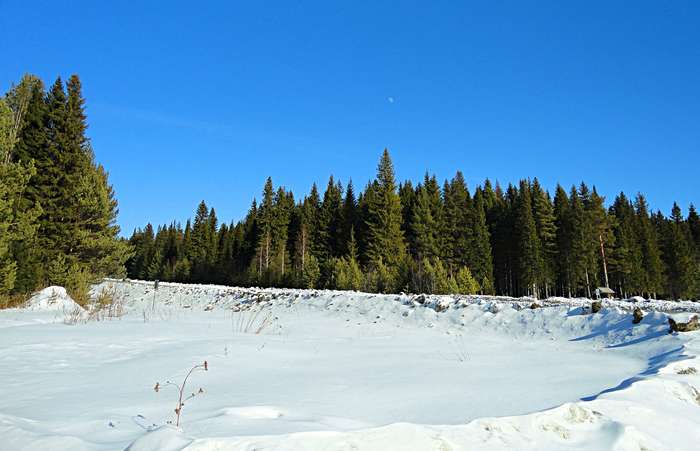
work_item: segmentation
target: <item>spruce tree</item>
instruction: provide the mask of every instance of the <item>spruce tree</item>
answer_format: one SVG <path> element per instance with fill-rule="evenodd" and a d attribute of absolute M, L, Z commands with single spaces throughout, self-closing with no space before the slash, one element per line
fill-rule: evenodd
<path fill-rule="evenodd" d="M 518 280 L 521 293 L 531 295 L 537 298 L 538 290 L 538 279 L 543 267 L 540 251 L 541 247 L 538 237 L 535 223 L 532 212 L 531 194 L 528 181 L 522 180 L 520 183 L 516 208 L 517 246 L 518 256 Z"/>
<path fill-rule="evenodd" d="M 476 254 L 474 231 L 475 233 L 474 214 L 471 199 L 462 173 L 458 171 L 455 176 L 449 183 L 445 183 L 443 191 L 444 203 L 444 217 L 445 231 L 437 231 L 440 235 L 445 237 L 447 243 L 444 258 L 449 267 L 455 270 L 460 267 L 472 264 L 478 258 Z"/>
<path fill-rule="evenodd" d="M 37 227 L 36 220 L 41 211 L 38 205 L 29 206 L 21 199 L 31 177 L 35 174 L 33 164 L 26 165 L 12 161 L 11 155 L 17 140 L 18 121 L 22 118 L 13 112 L 4 99 L 0 99 L 0 297 L 13 291 L 16 287 L 18 262 L 16 258 L 24 255 L 17 252 L 24 243 L 31 243 L 36 233 Z"/>
<path fill-rule="evenodd" d="M 534 178 L 532 185 L 532 199 L 533 215 L 536 227 L 539 247 L 538 251 L 540 256 L 541 262 L 540 274 L 537 278 L 541 290 L 543 290 L 545 297 L 549 296 L 556 282 L 556 265 L 557 249 L 556 218 L 554 212 L 554 208 L 548 193 L 542 189 L 537 178 Z"/>
<path fill-rule="evenodd" d="M 353 252 L 355 253 L 355 258 L 357 258 L 357 245 L 354 234 L 358 224 L 358 207 L 353 184 L 351 179 L 346 187 L 342 210 L 342 222 L 340 242 L 341 244 L 341 250 L 345 255 L 351 252 L 351 246 L 354 246 Z M 355 243 L 350 244 L 351 239 Z"/>
<path fill-rule="evenodd" d="M 688 211 L 687 222 L 690 233 L 693 240 L 694 246 L 699 259 L 700 259 L 700 216 L 697 212 L 695 206 L 691 203 Z"/>
<path fill-rule="evenodd" d="M 493 294 L 494 290 L 493 279 L 493 261 L 490 240 L 490 235 L 486 220 L 486 210 L 482 190 L 475 193 L 471 217 L 472 222 L 471 225 L 471 257 L 468 268 L 474 276 L 480 288 L 482 294 Z"/>
<path fill-rule="evenodd" d="M 573 224 L 569 199 L 565 190 L 559 185 L 557 185 L 554 201 L 554 211 L 556 231 L 556 237 L 558 260 L 558 265 L 557 265 L 559 293 L 565 296 L 572 296 L 574 287 L 573 286 Z"/>
<path fill-rule="evenodd" d="M 697 270 L 693 257 L 692 252 L 690 231 L 688 229 L 687 224 L 683 219 L 680 208 L 675 202 L 672 209 L 671 217 L 666 231 L 665 242 L 665 249 L 664 258 L 666 262 L 668 270 L 668 292 L 671 298 L 676 299 L 686 299 L 698 294 L 693 292 L 697 274 Z"/>
<path fill-rule="evenodd" d="M 611 210 L 614 221 L 615 246 L 612 250 L 614 255 L 611 274 L 616 288 L 621 295 L 626 296 L 642 293 L 644 284 L 643 253 L 636 232 L 636 218 L 633 206 L 624 193 L 620 193 L 616 198 Z"/>
<path fill-rule="evenodd" d="M 441 209 L 437 204 L 441 202 L 440 197 L 440 193 L 430 186 L 430 180 L 426 174 L 425 180 L 423 185 L 418 185 L 416 192 L 416 201 L 410 227 L 415 240 L 415 257 L 420 261 L 425 258 L 432 259 L 440 257 L 442 248 Z"/>
<path fill-rule="evenodd" d="M 663 268 L 657 235 L 649 216 L 646 200 L 642 194 L 638 194 L 635 201 L 636 219 L 636 233 L 640 242 L 643 261 L 644 277 L 642 290 L 649 296 L 655 298 L 663 287 Z"/>
<path fill-rule="evenodd" d="M 397 193 L 393 165 L 387 149 L 385 149 L 379 163 L 377 171 L 377 177 L 373 185 L 373 194 L 368 205 L 368 217 L 366 221 L 368 232 L 367 252 L 369 261 L 373 264 L 384 263 L 389 268 L 397 268 L 404 257 L 406 249 L 401 228 L 401 204 Z"/>

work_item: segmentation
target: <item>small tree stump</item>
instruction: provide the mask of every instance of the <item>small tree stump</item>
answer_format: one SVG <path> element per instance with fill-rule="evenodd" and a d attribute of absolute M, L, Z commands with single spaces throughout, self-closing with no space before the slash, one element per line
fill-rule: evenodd
<path fill-rule="evenodd" d="M 688 322 L 684 323 L 680 322 L 676 322 L 672 317 L 668 319 L 670 327 L 669 333 L 678 332 L 688 332 L 698 330 L 700 329 L 700 319 L 698 315 L 694 315 Z"/>
<path fill-rule="evenodd" d="M 642 320 L 644 316 L 643 312 L 639 307 L 635 307 L 635 308 L 633 312 L 633 324 L 639 324 Z"/>
<path fill-rule="evenodd" d="M 602 302 L 600 301 L 593 301 L 591 305 L 591 312 L 594 313 L 598 313 L 602 308 Z"/>
<path fill-rule="evenodd" d="M 537 309 L 542 307 L 543 306 L 535 302 L 533 302 L 530 306 L 529 308 L 532 309 Z"/>

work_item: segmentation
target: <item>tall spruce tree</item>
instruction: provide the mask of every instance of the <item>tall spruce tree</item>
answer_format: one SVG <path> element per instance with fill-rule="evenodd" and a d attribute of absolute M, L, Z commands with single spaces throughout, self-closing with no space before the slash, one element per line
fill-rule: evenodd
<path fill-rule="evenodd" d="M 471 218 L 472 222 L 471 247 L 471 259 L 467 264 L 480 288 L 481 294 L 493 294 L 494 289 L 493 280 L 493 261 L 490 243 L 490 235 L 486 220 L 486 210 L 484 198 L 481 190 L 477 190 L 474 197 Z M 466 276 L 463 270 L 463 276 Z"/>
<path fill-rule="evenodd" d="M 658 239 L 654 228 L 649 216 L 647 202 L 642 194 L 638 194 L 635 200 L 636 222 L 636 233 L 641 247 L 644 275 L 642 286 L 642 291 L 651 297 L 656 298 L 657 294 L 662 290 L 663 284 L 663 265 L 660 253 Z"/>
<path fill-rule="evenodd" d="M 444 259 L 451 271 L 463 266 L 473 266 L 473 262 L 477 259 L 475 246 L 474 227 L 474 212 L 469 192 L 462 173 L 459 170 L 449 183 L 446 182 L 443 190 L 444 204 L 444 216 L 445 232 L 437 231 L 440 235 L 444 237 L 448 244 L 443 255 Z"/>
<path fill-rule="evenodd" d="M 568 196 L 563 187 L 557 185 L 554 201 L 554 214 L 555 218 L 556 234 L 558 270 L 558 278 L 559 293 L 566 296 L 572 296 L 574 290 L 573 281 L 574 274 L 573 259 L 573 224 L 570 204 Z"/>
<path fill-rule="evenodd" d="M 674 202 L 670 220 L 666 229 L 666 235 L 664 241 L 664 256 L 668 270 L 668 292 L 672 299 L 686 299 L 699 294 L 694 292 L 697 273 L 697 268 L 692 253 L 691 237 L 687 225 L 682 216 L 680 207 Z"/>
<path fill-rule="evenodd" d="M 540 251 L 541 247 L 537 234 L 536 225 L 533 216 L 530 187 L 528 181 L 522 180 L 520 183 L 516 208 L 515 222 L 517 229 L 517 264 L 519 289 L 520 293 L 537 297 L 538 293 L 538 284 L 539 274 L 541 274 L 543 265 Z"/>
<path fill-rule="evenodd" d="M 389 152 L 385 149 L 380 160 L 377 171 L 377 177 L 373 185 L 373 194 L 368 204 L 367 229 L 368 233 L 367 248 L 368 259 L 373 264 L 377 264 L 381 261 L 389 267 L 396 268 L 404 257 L 406 248 L 401 227 L 402 214 L 400 201 L 397 192 L 393 165 Z"/>
<path fill-rule="evenodd" d="M 416 192 L 416 201 L 410 227 L 415 240 L 415 256 L 419 262 L 426 258 L 430 260 L 442 257 L 443 243 L 443 234 L 442 213 L 440 192 L 434 177 L 431 180 L 426 173 L 423 185 L 418 185 Z"/>
<path fill-rule="evenodd" d="M 24 243 L 31 243 L 36 233 L 37 227 L 36 220 L 41 211 L 38 205 L 28 205 L 22 201 L 22 196 L 31 178 L 35 173 L 33 164 L 26 165 L 12 161 L 11 155 L 17 140 L 18 123 L 21 119 L 21 115 L 11 109 L 4 99 L 0 99 L 0 297 L 14 291 L 16 286 L 18 265 L 17 258 L 22 256 L 18 251 Z"/>
<path fill-rule="evenodd" d="M 534 178 L 532 185 L 532 199 L 533 215 L 535 223 L 539 247 L 538 252 L 540 257 L 541 265 L 537 282 L 545 297 L 549 296 L 556 282 L 556 260 L 557 254 L 556 231 L 556 218 L 554 212 L 554 208 L 548 193 L 542 189 L 537 178 Z"/>

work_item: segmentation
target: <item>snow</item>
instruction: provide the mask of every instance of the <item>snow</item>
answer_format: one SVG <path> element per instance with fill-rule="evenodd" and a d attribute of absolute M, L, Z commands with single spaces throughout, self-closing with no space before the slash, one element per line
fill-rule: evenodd
<path fill-rule="evenodd" d="M 35 294 L 27 301 L 26 306 L 27 310 L 42 311 L 50 311 L 71 312 L 75 310 L 83 310 L 81 306 L 74 301 L 68 294 L 65 288 L 57 286 L 50 286 Z"/>
<path fill-rule="evenodd" d="M 426 449 L 533 450 L 586 449 L 590 450 L 693 449 L 700 438 L 700 333 L 668 334 L 668 315 L 682 321 L 700 310 L 697 304 L 652 300 L 643 302 L 605 301 L 602 312 L 588 315 L 591 300 L 554 298 L 538 301 L 543 308 L 530 309 L 533 299 L 475 296 L 381 295 L 338 291 L 265 289 L 161 283 L 155 292 L 152 282 L 108 280 L 94 288 L 93 295 L 109 289 L 124 306 L 126 315 L 67 326 L 47 298 L 68 299 L 56 288 L 28 304 L 33 307 L 0 311 L 0 373 L 6 375 L 0 389 L 0 431 L 7 449 L 148 450 L 422 450 Z M 191 367 L 207 360 L 208 370 L 193 373 L 185 393 L 203 388 L 205 393 L 185 403 L 180 429 L 171 425 L 177 394 L 171 386 L 154 392 L 155 382 L 180 381 Z M 632 325 L 631 309 L 640 306 L 647 314 L 639 325 Z"/>

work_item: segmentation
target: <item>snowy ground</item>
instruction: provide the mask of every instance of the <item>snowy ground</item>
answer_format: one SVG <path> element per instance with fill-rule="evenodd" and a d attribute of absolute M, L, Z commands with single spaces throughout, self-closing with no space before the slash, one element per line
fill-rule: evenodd
<path fill-rule="evenodd" d="M 669 336 L 667 314 L 684 321 L 699 305 L 659 301 L 608 303 L 600 314 L 587 314 L 588 300 L 549 299 L 544 308 L 528 309 L 532 301 L 508 298 L 381 295 L 325 291 L 244 289 L 162 283 L 156 293 L 152 283 L 108 281 L 96 288 L 112 290 L 126 312 L 125 316 L 86 321 L 90 314 L 76 307 L 61 289 L 46 289 L 25 308 L 0 311 L 0 423 L 1 449 L 62 450 L 394 450 L 565 450 L 695 450 L 700 442 L 700 332 Z M 203 388 L 205 393 L 186 403 L 180 429 L 170 425 L 177 398 L 172 386 L 154 392 L 155 382 L 180 381 L 190 367 L 207 359 L 208 370 L 193 374 L 187 392 Z M 630 310 L 638 305 L 648 313 L 641 324 L 633 326 Z"/>

